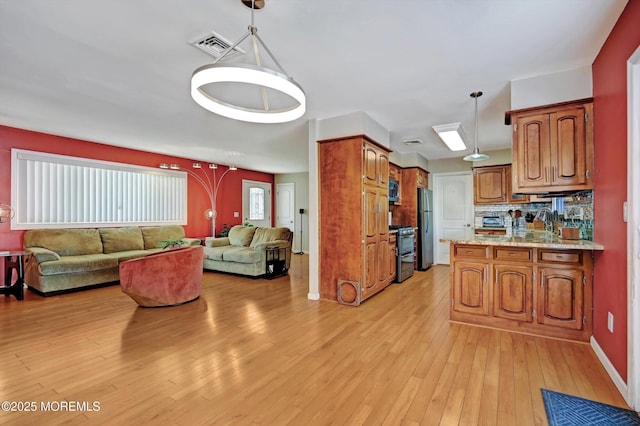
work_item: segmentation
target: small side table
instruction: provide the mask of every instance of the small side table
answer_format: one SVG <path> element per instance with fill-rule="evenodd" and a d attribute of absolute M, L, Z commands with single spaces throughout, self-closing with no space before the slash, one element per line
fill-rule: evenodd
<path fill-rule="evenodd" d="M 6 296 L 14 295 L 17 300 L 24 300 L 24 258 L 30 255 L 30 252 L 20 251 L 11 251 L 9 252 L 0 252 L 0 257 L 4 257 L 5 272 L 5 279 L 4 286 L 0 286 L 0 294 L 4 294 Z M 16 272 L 16 278 L 12 284 L 14 271 Z"/>
<path fill-rule="evenodd" d="M 270 279 L 285 275 L 287 274 L 286 259 L 287 253 L 287 249 L 282 247 L 276 246 L 267 246 L 265 249 L 266 261 L 266 265 L 265 278 Z"/>

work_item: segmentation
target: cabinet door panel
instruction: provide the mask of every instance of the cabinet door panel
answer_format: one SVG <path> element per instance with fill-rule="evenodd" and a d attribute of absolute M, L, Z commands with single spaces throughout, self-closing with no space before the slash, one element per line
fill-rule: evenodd
<path fill-rule="evenodd" d="M 389 158 L 387 154 L 381 151 L 378 154 L 377 162 L 378 174 L 379 174 L 378 179 L 378 183 L 381 188 L 385 188 L 388 192 L 388 188 L 389 180 L 388 182 L 389 174 Z"/>
<path fill-rule="evenodd" d="M 364 268 L 365 276 L 363 282 L 363 299 L 367 296 L 367 292 L 370 293 L 376 286 L 378 281 L 376 274 L 377 248 L 377 244 L 374 242 L 365 244 L 364 263 Z"/>
<path fill-rule="evenodd" d="M 495 265 L 494 269 L 493 308 L 493 315 L 497 317 L 514 320 L 532 322 L 533 285 L 532 281 L 533 268 L 529 266 Z"/>
<path fill-rule="evenodd" d="M 581 185 L 586 183 L 586 167 L 585 120 L 585 112 L 584 108 L 576 108 L 551 114 L 550 121 L 553 127 L 551 134 L 551 163 L 553 167 L 552 185 Z"/>
<path fill-rule="evenodd" d="M 456 262 L 454 269 L 454 303 L 453 308 L 456 311 L 484 315 L 489 315 L 488 298 L 487 278 L 488 272 L 488 265 L 483 263 L 460 262 Z"/>
<path fill-rule="evenodd" d="M 474 204 L 493 204 L 507 202 L 507 175 L 505 166 L 498 166 L 496 167 L 489 167 L 474 169 Z"/>
<path fill-rule="evenodd" d="M 374 147 L 370 145 L 365 143 L 363 151 L 363 166 L 364 182 L 365 184 L 378 185 L 378 155 L 377 151 Z"/>
<path fill-rule="evenodd" d="M 516 159 L 517 170 L 514 180 L 514 190 L 516 191 L 520 188 L 544 186 L 549 184 L 549 169 L 550 159 L 549 136 L 549 117 L 547 113 L 517 118 Z"/>
<path fill-rule="evenodd" d="M 377 233 L 382 236 L 386 236 L 388 233 L 388 217 L 389 207 L 388 194 L 388 190 L 383 190 L 381 189 L 377 191 L 376 210 L 376 225 Z"/>
<path fill-rule="evenodd" d="M 364 215 L 364 230 L 366 238 L 375 238 L 378 232 L 379 220 L 379 204 L 378 195 L 375 189 L 364 187 L 364 203 L 365 209 L 363 213 Z"/>
<path fill-rule="evenodd" d="M 583 272 L 579 270 L 548 268 L 539 268 L 540 280 L 540 292 L 538 296 L 538 312 L 537 319 L 539 323 L 547 325 L 579 330 L 583 328 Z"/>
<path fill-rule="evenodd" d="M 377 250 L 378 254 L 377 264 L 378 270 L 378 285 L 385 286 L 389 283 L 389 268 L 390 264 L 389 257 L 390 253 L 388 239 L 379 241 Z"/>

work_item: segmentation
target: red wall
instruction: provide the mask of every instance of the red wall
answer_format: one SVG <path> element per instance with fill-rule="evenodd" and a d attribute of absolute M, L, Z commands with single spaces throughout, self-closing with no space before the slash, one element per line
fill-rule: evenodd
<path fill-rule="evenodd" d="M 0 126 L 0 203 L 11 204 L 11 148 L 16 148 L 44 152 L 152 167 L 156 167 L 161 163 L 176 163 L 185 168 L 191 168 L 193 160 L 90 142 L 8 127 Z M 217 199 L 218 220 L 216 224 L 218 233 L 224 223 L 231 225 L 241 223 L 243 217 L 233 218 L 233 211 L 242 212 L 242 179 L 273 183 L 275 177 L 271 174 L 239 169 L 228 173 L 221 183 Z M 188 191 L 188 214 L 185 229 L 186 235 L 190 237 L 202 237 L 211 235 L 209 220 L 205 218 L 204 213 L 210 207 L 207 195 L 202 187 L 193 178 L 189 176 Z M 11 231 L 9 223 L 2 223 L 0 227 L 0 250 L 21 249 L 23 231 Z M 218 177 L 227 169 L 222 165 L 218 170 Z"/>
<path fill-rule="evenodd" d="M 595 221 L 594 240 L 603 244 L 606 250 L 596 254 L 594 284 L 594 337 L 623 379 L 627 377 L 627 225 L 623 220 L 623 203 L 627 197 L 627 60 L 640 44 L 640 0 L 631 0 L 627 5 L 592 66 L 593 71 L 595 164 L 594 217 Z M 607 330 L 607 312 L 614 314 L 614 333 Z"/>

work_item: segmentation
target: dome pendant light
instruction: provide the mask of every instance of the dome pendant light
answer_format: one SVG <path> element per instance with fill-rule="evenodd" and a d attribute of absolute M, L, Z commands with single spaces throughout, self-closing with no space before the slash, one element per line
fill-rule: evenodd
<path fill-rule="evenodd" d="M 480 153 L 478 146 L 478 107 L 477 105 L 478 97 L 482 96 L 483 92 L 479 91 L 477 92 L 473 92 L 469 95 L 475 99 L 475 125 L 474 148 L 473 153 L 468 155 L 463 158 L 464 161 L 482 161 L 486 160 L 490 158 L 490 156 L 486 154 Z"/>
<path fill-rule="evenodd" d="M 254 9 L 261 9 L 264 5 L 264 0 L 240 0 L 243 4 L 251 9 L 251 23 L 247 32 L 215 61 L 211 64 L 203 66 L 195 70 L 191 79 L 191 95 L 195 102 L 204 108 L 212 112 L 235 120 L 258 123 L 281 123 L 293 121 L 303 116 L 306 110 L 306 98 L 303 90 L 283 69 L 257 33 L 257 29 L 254 25 Z M 261 90 L 262 96 L 263 109 L 244 106 L 224 100 L 211 94 L 213 87 L 207 92 L 202 88 L 215 83 L 242 83 L 256 86 Z M 224 64 L 220 62 L 224 57 L 243 41 L 250 37 L 256 64 L 238 64 L 234 63 Z M 270 108 L 266 89 L 271 89 L 287 96 L 292 101 L 292 105 L 276 109 Z M 275 70 L 262 66 L 258 50 L 259 44 L 279 69 Z"/>

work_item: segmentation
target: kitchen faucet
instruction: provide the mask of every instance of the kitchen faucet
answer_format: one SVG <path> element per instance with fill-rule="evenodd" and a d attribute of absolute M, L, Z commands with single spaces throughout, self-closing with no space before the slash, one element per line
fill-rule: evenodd
<path fill-rule="evenodd" d="M 542 207 L 537 213 L 535 217 L 534 216 L 534 220 L 541 220 L 544 224 L 545 231 L 549 232 L 553 232 L 553 213 L 551 209 L 547 207 Z"/>

